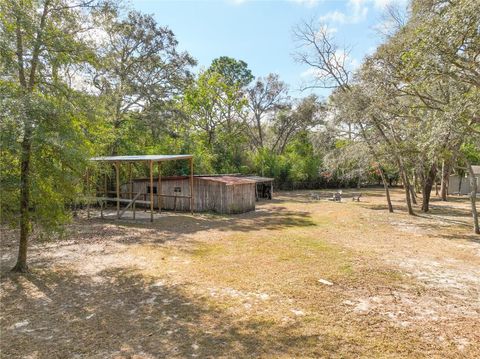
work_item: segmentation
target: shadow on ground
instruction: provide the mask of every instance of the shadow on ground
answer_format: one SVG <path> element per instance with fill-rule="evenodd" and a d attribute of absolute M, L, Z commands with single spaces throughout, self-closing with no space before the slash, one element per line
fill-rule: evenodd
<path fill-rule="evenodd" d="M 281 201 L 277 200 L 273 203 L 280 205 L 270 206 L 267 210 L 260 208 L 253 212 L 234 215 L 198 214 L 193 215 L 181 213 L 158 218 L 152 224 L 148 221 L 118 220 L 107 220 L 95 219 L 78 221 L 78 226 L 72 226 L 73 231 L 77 230 L 78 237 L 87 238 L 90 232 L 93 239 L 100 234 L 114 232 L 119 241 L 131 243 L 150 241 L 161 243 L 178 239 L 186 235 L 190 235 L 199 232 L 212 230 L 230 232 L 254 232 L 260 230 L 275 230 L 293 227 L 303 227 L 316 225 L 308 211 L 291 211 L 281 205 Z M 131 231 L 136 228 L 141 231 Z M 90 226 L 85 226 L 86 222 Z"/>
<path fill-rule="evenodd" d="M 286 327 L 254 317 L 234 321 L 226 312 L 214 307 L 203 298 L 188 296 L 183 286 L 168 286 L 160 282 L 156 283 L 130 270 L 105 270 L 96 277 L 80 276 L 64 268 L 56 271 L 44 270 L 23 276 L 5 273 L 2 278 L 3 294 L 2 302 L 3 310 L 1 321 L 2 333 L 1 347 L 2 357 L 9 358 L 31 357 L 38 358 L 68 358 L 73 357 L 104 358 L 131 358 L 135 353 L 139 358 L 204 357 L 256 357 L 266 353 L 297 353 L 306 350 L 311 354 L 322 355 L 322 344 L 327 349 L 349 345 L 346 339 L 323 337 L 317 352 L 318 340 L 307 335 L 295 334 L 294 327 Z"/>

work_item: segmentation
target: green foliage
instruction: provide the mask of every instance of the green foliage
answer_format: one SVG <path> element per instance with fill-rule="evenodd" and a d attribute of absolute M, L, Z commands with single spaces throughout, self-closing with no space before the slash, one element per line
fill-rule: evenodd
<path fill-rule="evenodd" d="M 246 126 L 242 118 L 247 103 L 240 80 L 233 80 L 222 73 L 216 71 L 224 71 L 219 62 L 214 62 L 209 69 L 199 74 L 198 79 L 186 90 L 181 107 L 185 117 L 184 125 L 189 136 L 188 141 L 194 139 L 194 147 L 198 147 L 195 152 L 204 154 L 199 159 L 202 173 L 232 173 L 239 172 L 245 158 L 245 149 L 248 143 L 246 135 Z M 236 60 L 228 59 L 236 64 Z M 248 69 L 244 68 L 244 72 Z"/>
<path fill-rule="evenodd" d="M 69 209 L 85 189 L 83 177 L 90 155 L 189 153 L 195 155 L 195 173 L 254 173 L 275 178 L 278 183 L 349 184 L 378 179 L 380 167 L 387 179 L 396 180 L 401 172 L 425 177 L 432 164 L 455 160 L 460 167 L 459 151 L 473 163 L 480 163 L 478 146 L 480 89 L 478 61 L 480 8 L 477 1 L 460 0 L 436 6 L 430 2 L 415 1 L 409 20 L 367 59 L 355 78 L 336 56 L 331 37 L 324 28 L 320 33 L 307 26 L 305 35 L 313 38 L 326 57 L 313 59 L 323 69 L 315 84 L 339 85 L 325 104 L 314 95 L 296 100 L 289 98 L 287 85 L 274 73 L 255 80 L 246 62 L 226 56 L 214 59 L 210 67 L 194 75 L 191 68 L 197 63 L 190 54 L 178 50 L 178 42 L 172 30 L 158 24 L 152 16 L 133 11 L 123 13 L 115 3 L 93 4 L 87 1 L 72 8 L 66 0 L 0 2 L 0 153 L 2 158 L 0 184 L 1 221 L 18 223 L 21 195 L 21 165 L 27 152 L 31 158 L 28 189 L 30 219 L 45 229 L 57 228 L 71 217 Z M 188 168 L 182 162 L 164 165 L 163 174 L 188 174 Z M 111 167 L 99 168 L 92 181 L 102 181 L 103 174 L 112 178 Z M 134 168 L 134 175 L 145 176 L 146 168 Z"/>
<path fill-rule="evenodd" d="M 244 87 L 248 85 L 254 78 L 254 77 L 246 62 L 225 56 L 221 56 L 221 57 L 214 59 L 210 67 L 207 71 L 210 72 L 220 74 L 222 77 L 224 82 L 229 86 L 237 86 Z"/>
<path fill-rule="evenodd" d="M 26 2 L 8 1 L 1 4 L 0 28 L 2 45 L 0 49 L 1 69 L 0 84 L 2 96 L 0 100 L 3 110 L 1 125 L 1 145 L 2 161 L 0 185 L 1 219 L 14 225 L 19 223 L 20 192 L 23 185 L 20 168 L 22 163 L 28 163 L 27 210 L 31 213 L 26 223 L 28 231 L 30 219 L 44 230 L 56 229 L 70 217 L 67 206 L 75 200 L 82 189 L 81 179 L 88 157 L 94 152 L 93 135 L 101 132 L 101 127 L 93 114 L 94 102 L 93 97 L 70 86 L 65 75 L 71 71 L 78 71 L 92 59 L 92 49 L 77 34 L 82 27 L 82 12 L 64 6 L 63 1 L 39 2 Z"/>
<path fill-rule="evenodd" d="M 319 170 L 322 164 L 322 158 L 315 153 L 313 145 L 308 138 L 308 132 L 303 132 L 295 137 L 289 144 L 283 154 L 278 154 L 266 148 L 260 149 L 252 155 L 253 171 L 261 175 L 275 178 L 279 183 L 288 182 L 313 182 L 319 180 Z"/>

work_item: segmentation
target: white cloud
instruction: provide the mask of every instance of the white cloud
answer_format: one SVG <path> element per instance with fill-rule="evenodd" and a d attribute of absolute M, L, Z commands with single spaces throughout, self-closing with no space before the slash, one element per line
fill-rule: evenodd
<path fill-rule="evenodd" d="M 360 62 L 355 58 L 354 58 L 347 53 L 343 50 L 338 50 L 334 53 L 339 62 L 344 62 L 346 66 L 349 70 L 354 71 L 360 66 Z"/>
<path fill-rule="evenodd" d="M 347 22 L 347 15 L 344 13 L 336 10 L 334 11 L 328 12 L 326 15 L 320 16 L 320 21 L 323 22 L 330 22 L 343 24 Z"/>
<path fill-rule="evenodd" d="M 235 5 L 241 5 L 247 2 L 249 0 L 230 0 L 226 1 L 228 2 Z"/>
<path fill-rule="evenodd" d="M 374 6 L 378 9 L 383 9 L 393 2 L 393 0 L 374 0 Z"/>
<path fill-rule="evenodd" d="M 287 0 L 294 3 L 301 5 L 308 7 L 314 7 L 321 1 L 319 0 Z"/>
<path fill-rule="evenodd" d="M 348 14 L 344 12 L 336 10 L 331 11 L 320 17 L 321 22 L 329 23 L 348 24 L 352 24 L 360 22 L 366 19 L 368 12 L 368 7 L 365 0 L 348 0 L 347 6 Z"/>
<path fill-rule="evenodd" d="M 359 68 L 361 64 L 361 62 L 346 53 L 342 50 L 338 50 L 335 52 L 335 56 L 340 63 L 344 62 L 347 69 L 353 72 Z M 318 68 L 310 67 L 302 72 L 301 71 L 300 77 L 306 79 L 314 79 L 315 77 L 319 77 L 327 75 L 326 72 Z"/>
<path fill-rule="evenodd" d="M 383 10 L 388 6 L 397 4 L 401 6 L 405 6 L 408 1 L 409 0 L 373 0 L 373 1 L 375 8 L 380 9 L 378 10 Z"/>
<path fill-rule="evenodd" d="M 373 55 L 377 49 L 377 47 L 375 46 L 370 46 L 367 50 L 367 55 Z"/>
<path fill-rule="evenodd" d="M 332 35 L 338 32 L 338 28 L 332 26 L 328 26 L 324 24 L 322 24 L 320 29 L 317 31 L 316 36 L 317 39 L 321 39 L 324 35 L 324 34 L 328 35 Z"/>
<path fill-rule="evenodd" d="M 104 29 L 92 26 L 92 27 L 85 31 L 77 33 L 77 35 L 80 39 L 92 42 L 99 46 L 101 46 L 105 44 L 109 39 L 109 35 L 108 34 Z"/>
<path fill-rule="evenodd" d="M 305 78 L 313 78 L 318 76 L 322 73 L 320 69 L 311 67 L 307 69 L 300 74 L 300 77 Z"/>

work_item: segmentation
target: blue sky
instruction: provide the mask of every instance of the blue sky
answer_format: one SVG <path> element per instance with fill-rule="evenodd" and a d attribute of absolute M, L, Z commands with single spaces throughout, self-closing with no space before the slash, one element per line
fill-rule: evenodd
<path fill-rule="evenodd" d="M 168 25 L 176 35 L 181 49 L 186 50 L 197 59 L 200 67 L 208 67 L 213 59 L 220 56 L 228 56 L 245 61 L 256 77 L 278 72 L 283 81 L 289 84 L 291 96 L 301 97 L 307 94 L 299 91 L 302 82 L 309 78 L 307 68 L 295 62 L 292 57 L 295 47 L 292 35 L 292 28 L 302 20 L 314 19 L 326 23 L 334 32 L 339 44 L 346 44 L 353 47 L 350 60 L 353 66 L 360 63 L 365 55 L 372 52 L 377 44 L 383 41 L 374 28 L 380 23 L 384 6 L 394 0 L 291 0 L 275 1 L 233 0 L 180 1 L 131 0 L 130 6 L 145 13 L 153 14 L 160 25 Z M 328 95 L 327 91 L 317 91 L 321 95 Z"/>

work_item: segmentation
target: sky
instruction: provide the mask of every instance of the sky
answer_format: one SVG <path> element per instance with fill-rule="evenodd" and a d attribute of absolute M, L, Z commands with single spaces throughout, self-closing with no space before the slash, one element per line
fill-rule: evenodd
<path fill-rule="evenodd" d="M 327 25 L 334 35 L 339 45 L 352 47 L 349 62 L 353 67 L 358 66 L 366 55 L 371 53 L 383 39 L 375 29 L 380 24 L 385 6 L 391 2 L 400 0 L 238 0 L 208 0 L 193 1 L 179 0 L 175 1 L 157 0 L 130 0 L 131 7 L 144 13 L 153 14 L 159 25 L 168 26 L 176 35 L 180 49 L 188 51 L 198 62 L 197 70 L 208 67 L 216 57 L 227 56 L 245 61 L 248 65 L 255 77 L 265 76 L 271 73 L 278 73 L 281 79 L 289 85 L 290 93 L 293 97 L 302 97 L 309 94 L 300 90 L 303 82 L 309 79 L 312 74 L 307 67 L 295 62 L 292 55 L 296 45 L 292 35 L 292 28 L 303 20 L 314 20 Z M 315 91 L 321 96 L 328 96 L 328 90 Z"/>

